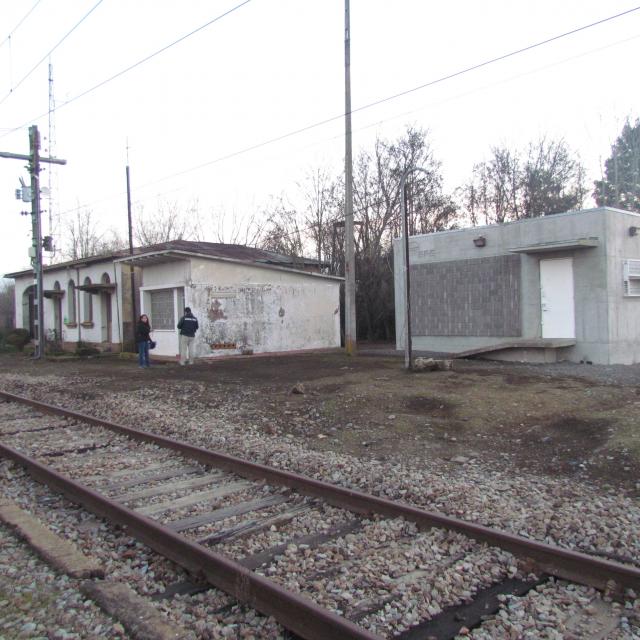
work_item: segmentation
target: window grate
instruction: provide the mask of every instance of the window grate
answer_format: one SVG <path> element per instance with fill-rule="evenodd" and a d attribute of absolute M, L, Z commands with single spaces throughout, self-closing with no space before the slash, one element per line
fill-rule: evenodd
<path fill-rule="evenodd" d="M 174 298 L 173 289 L 166 289 L 162 290 L 150 291 L 151 311 L 150 323 L 153 329 L 164 330 L 168 330 L 175 329 Z"/>
<path fill-rule="evenodd" d="M 623 261 L 623 271 L 624 295 L 630 297 L 635 297 L 640 296 L 640 260 L 636 259 L 628 259 Z"/>

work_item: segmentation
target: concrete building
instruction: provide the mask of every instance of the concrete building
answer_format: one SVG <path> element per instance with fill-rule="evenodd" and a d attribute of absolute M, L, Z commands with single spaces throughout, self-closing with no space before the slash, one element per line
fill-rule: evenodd
<path fill-rule="evenodd" d="M 133 299 L 136 303 L 136 314 L 145 313 L 150 317 L 157 346 L 152 355 L 174 357 L 178 352 L 177 322 L 186 306 L 190 306 L 201 323 L 196 342 L 196 356 L 206 357 L 247 351 L 271 352 L 340 347 L 339 278 L 322 274 L 317 260 L 291 257 L 238 245 L 183 241 L 173 241 L 135 250 L 133 258 L 125 251 L 47 266 L 44 270 L 44 292 L 45 338 L 59 342 L 67 349 L 72 349 L 81 341 L 108 351 L 119 351 L 125 346 L 132 349 Z M 26 270 L 5 275 L 15 280 L 16 326 L 34 330 L 34 297 L 33 270 Z M 131 287 L 131 268 L 134 272 L 134 291 Z"/>
<path fill-rule="evenodd" d="M 208 243 L 171 243 L 171 247 L 142 251 L 133 257 L 122 258 L 115 263 L 135 265 L 141 272 L 140 290 L 141 312 L 149 315 L 157 345 L 154 355 L 174 357 L 178 354 L 178 334 L 175 327 L 186 306 L 190 307 L 201 324 L 195 342 L 196 357 L 211 357 L 249 351 L 259 353 L 340 347 L 340 278 L 319 273 L 317 261 L 290 258 L 269 252 L 233 245 L 215 245 Z"/>
<path fill-rule="evenodd" d="M 640 215 L 606 207 L 554 215 L 508 223 L 415 236 L 409 239 L 412 344 L 414 349 L 456 354 L 485 354 L 490 358 L 535 361 L 569 360 L 607 364 L 640 362 Z M 404 350 L 404 256 L 401 238 L 394 241 L 395 271 L 396 347 Z"/>

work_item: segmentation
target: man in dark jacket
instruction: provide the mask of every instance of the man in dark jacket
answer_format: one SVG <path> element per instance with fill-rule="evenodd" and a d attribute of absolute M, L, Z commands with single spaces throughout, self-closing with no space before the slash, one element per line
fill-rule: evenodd
<path fill-rule="evenodd" d="M 180 332 L 179 339 L 180 361 L 180 365 L 193 364 L 193 359 L 192 355 L 193 349 L 193 345 L 195 334 L 199 327 L 197 318 L 192 313 L 190 308 L 186 306 L 184 316 L 181 317 L 177 326 Z"/>

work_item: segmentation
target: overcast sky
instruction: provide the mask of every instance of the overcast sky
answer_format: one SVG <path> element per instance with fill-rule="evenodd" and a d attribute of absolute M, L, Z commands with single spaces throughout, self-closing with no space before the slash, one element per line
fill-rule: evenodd
<path fill-rule="evenodd" d="M 20 0 L 2 0 L 0 12 L 0 150 L 28 154 L 28 125 L 39 125 L 46 156 L 49 152 L 49 91 L 47 54 L 87 13 L 91 12 L 52 53 L 54 110 L 54 155 L 68 160 L 67 166 L 52 169 L 53 211 L 60 220 L 57 233 L 79 206 L 91 209 L 102 227 L 114 226 L 126 234 L 125 166 L 128 139 L 134 206 L 152 210 L 161 199 L 186 205 L 197 198 L 201 212 L 226 211 L 227 219 L 251 215 L 274 195 L 297 201 L 298 184 L 311 169 L 321 166 L 341 172 L 344 149 L 344 6 L 342 0 L 252 0 L 192 36 L 82 97 L 83 93 L 240 4 L 242 0 Z M 435 154 L 442 163 L 446 188 L 452 190 L 469 176 L 473 164 L 486 157 L 492 144 L 521 146 L 544 135 L 564 138 L 580 155 L 593 181 L 627 117 L 637 118 L 640 89 L 635 70 L 640 51 L 640 10 L 371 108 L 357 108 L 635 7 L 629 0 L 466 0 L 436 3 L 423 0 L 351 0 L 353 151 L 370 147 L 376 136 L 395 138 L 410 124 L 428 129 Z M 20 161 L 0 159 L 0 211 L 3 229 L 0 273 L 29 266 L 30 218 L 18 214 L 26 206 L 13 197 L 20 177 L 29 178 Z M 247 152 L 241 151 L 332 117 L 331 122 Z M 49 184 L 48 169 L 40 176 L 43 187 Z"/>

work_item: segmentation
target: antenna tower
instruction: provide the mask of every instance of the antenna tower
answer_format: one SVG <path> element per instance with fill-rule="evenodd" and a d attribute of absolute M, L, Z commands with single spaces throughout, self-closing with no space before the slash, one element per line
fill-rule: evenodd
<path fill-rule="evenodd" d="M 55 112 L 55 101 L 53 79 L 53 65 L 49 59 L 48 72 L 49 103 L 48 118 L 48 130 L 49 156 L 54 158 L 55 140 L 55 122 L 54 118 Z M 53 211 L 54 207 L 53 196 L 54 191 L 53 178 L 53 167 L 49 167 L 48 176 L 48 232 L 50 236 L 54 236 L 59 220 L 56 220 L 55 229 L 54 226 Z"/>

